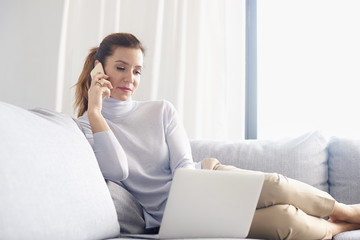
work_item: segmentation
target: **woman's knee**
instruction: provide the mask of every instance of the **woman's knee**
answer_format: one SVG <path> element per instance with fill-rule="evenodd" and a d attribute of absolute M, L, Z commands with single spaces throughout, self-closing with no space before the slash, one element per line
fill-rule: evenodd
<path fill-rule="evenodd" d="M 257 208 L 263 208 L 279 204 L 289 204 L 288 199 L 289 192 L 288 191 L 288 179 L 284 176 L 280 174 L 274 173 L 265 173 L 265 177 L 263 186 L 261 194 L 258 203 Z"/>
<path fill-rule="evenodd" d="M 302 219 L 301 214 L 302 216 L 303 212 L 292 205 L 285 204 L 283 205 L 276 205 L 266 208 L 256 210 L 250 232 L 249 236 L 253 238 L 259 238 L 282 239 L 300 239 L 304 236 L 300 235 L 305 231 L 308 231 L 310 227 L 308 223 Z"/>

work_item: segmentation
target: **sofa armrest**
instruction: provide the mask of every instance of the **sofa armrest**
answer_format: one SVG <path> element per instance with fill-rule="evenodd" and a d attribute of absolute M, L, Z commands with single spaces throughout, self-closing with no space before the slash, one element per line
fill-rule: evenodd
<path fill-rule="evenodd" d="M 329 180 L 330 194 L 337 200 L 344 203 L 351 204 L 359 203 L 360 201 L 360 140 L 350 139 L 344 138 L 334 137 L 331 138 L 328 146 L 329 156 Z"/>

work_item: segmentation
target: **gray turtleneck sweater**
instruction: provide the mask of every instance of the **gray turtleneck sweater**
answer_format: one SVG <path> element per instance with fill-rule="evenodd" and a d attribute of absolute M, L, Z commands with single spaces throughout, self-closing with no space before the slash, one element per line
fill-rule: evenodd
<path fill-rule="evenodd" d="M 174 172 L 178 168 L 194 168 L 189 141 L 184 129 L 178 118 L 175 108 L 168 101 L 145 101 L 143 102 L 130 100 L 126 101 L 120 101 L 113 98 L 103 100 L 102 113 L 108 124 L 111 130 L 93 134 L 86 113 L 79 120 L 82 129 L 93 148 L 101 170 L 105 178 L 114 181 L 123 183 L 127 189 L 139 202 L 143 206 L 146 225 L 147 228 L 159 227 L 161 223 L 164 210 L 171 184 Z"/>

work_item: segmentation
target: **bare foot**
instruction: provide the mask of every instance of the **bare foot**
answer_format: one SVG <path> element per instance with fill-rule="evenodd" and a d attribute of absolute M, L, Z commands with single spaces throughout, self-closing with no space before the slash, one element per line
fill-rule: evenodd
<path fill-rule="evenodd" d="M 357 223 L 360 224 L 360 204 L 355 204 L 353 205 L 349 205 L 349 206 L 351 209 L 352 220 L 350 221 L 349 219 L 349 222 Z"/>
<path fill-rule="evenodd" d="M 336 203 L 334 209 L 333 213 L 329 216 L 332 221 L 332 222 L 343 221 L 347 221 L 345 222 L 360 224 L 360 204 L 348 205 L 340 203 Z"/>
<path fill-rule="evenodd" d="M 331 220 L 329 220 L 328 223 L 330 228 L 332 232 L 333 237 L 334 236 L 340 233 L 347 231 L 355 230 L 360 229 L 360 224 L 357 224 L 345 222 L 334 222 Z"/>

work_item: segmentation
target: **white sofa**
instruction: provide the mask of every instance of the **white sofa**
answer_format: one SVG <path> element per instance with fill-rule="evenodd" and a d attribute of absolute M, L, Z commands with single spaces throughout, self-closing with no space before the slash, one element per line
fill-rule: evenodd
<path fill-rule="evenodd" d="M 141 232 L 141 210 L 129 193 L 118 184 L 104 181 L 91 147 L 74 119 L 67 115 L 43 109 L 27 110 L 0 101 L 0 239 L 113 239 L 119 237 L 120 232 Z M 194 160 L 198 161 L 206 157 L 215 157 L 225 164 L 230 164 L 241 168 L 281 173 L 285 175 L 308 183 L 323 190 L 330 192 L 337 200 L 346 203 L 360 203 L 360 140 L 332 138 L 328 141 L 318 132 L 311 132 L 295 138 L 270 141 L 252 140 L 234 141 L 191 140 Z M 352 231 L 337 235 L 334 239 L 360 239 L 360 231 Z"/>

